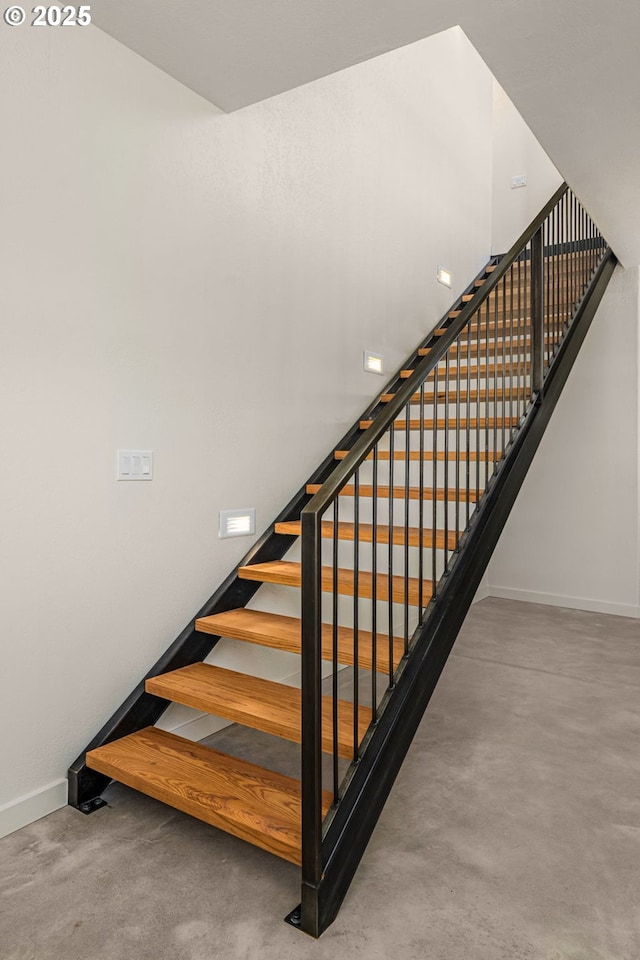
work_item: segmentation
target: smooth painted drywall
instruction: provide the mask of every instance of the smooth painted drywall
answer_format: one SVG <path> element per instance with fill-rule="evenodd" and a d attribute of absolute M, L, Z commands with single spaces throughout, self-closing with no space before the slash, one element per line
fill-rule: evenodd
<path fill-rule="evenodd" d="M 269 523 L 385 381 L 362 371 L 362 349 L 380 351 L 392 372 L 485 262 L 491 243 L 492 78 L 481 60 L 458 29 L 227 116 L 98 30 L 6 30 L 0 31 L 0 117 L 3 133 L 0 185 L 2 298 L 0 384 L 3 449 L 0 632 L 2 638 L 0 807 L 60 780 L 69 764 L 252 543 L 217 539 L 218 509 L 255 505 L 259 531 Z M 278 678 L 292 676 L 298 659 L 226 643 L 218 661 Z M 153 448 L 155 477 L 151 483 L 116 483 L 116 448 Z M 282 602 L 295 609 L 295 592 L 267 587 L 263 604 Z M 449 291 L 434 280 L 438 262 L 453 270 L 456 290 Z"/>
<path fill-rule="evenodd" d="M 640 616 L 638 353 L 639 325 L 638 316 L 639 270 L 617 268 L 603 298 L 506 526 L 488 570 L 489 594 L 630 616 Z"/>
<path fill-rule="evenodd" d="M 562 183 L 561 176 L 501 86 L 494 80 L 493 138 L 494 143 L 492 214 L 492 250 L 494 254 L 505 254 Z M 512 176 L 527 175 L 527 186 L 515 188 L 510 187 Z"/>

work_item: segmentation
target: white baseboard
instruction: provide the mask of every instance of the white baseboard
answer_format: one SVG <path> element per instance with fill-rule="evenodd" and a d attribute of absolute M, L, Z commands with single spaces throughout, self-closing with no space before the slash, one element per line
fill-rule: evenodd
<path fill-rule="evenodd" d="M 560 607 L 631 618 L 640 618 L 640 605 L 617 603 L 610 601 L 568 596 L 490 585 L 487 588 L 486 596 L 495 598 L 520 601 Z"/>
<path fill-rule="evenodd" d="M 67 802 L 67 779 L 62 779 L 0 807 L 0 839 L 48 815 L 65 806 Z"/>
<path fill-rule="evenodd" d="M 489 589 L 488 585 L 486 583 L 482 583 L 479 587 L 473 600 L 472 603 L 476 603 L 490 596 L 491 595 Z"/>

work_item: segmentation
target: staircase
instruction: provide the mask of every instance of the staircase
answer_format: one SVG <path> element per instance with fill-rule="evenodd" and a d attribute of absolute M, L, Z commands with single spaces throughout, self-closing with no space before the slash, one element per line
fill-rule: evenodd
<path fill-rule="evenodd" d="M 613 254 L 571 190 L 564 184 L 504 258 L 492 260 L 321 466 L 69 770 L 71 804 L 88 813 L 104 803 L 101 794 L 114 779 L 302 867 L 302 903 L 286 919 L 316 937 L 334 919 L 438 679 L 616 262 Z M 178 703 L 302 745 L 300 779 L 293 779 L 154 727 L 169 703 Z M 302 689 L 203 663 L 220 636 L 301 655 Z M 301 590 L 300 619 L 247 607 L 264 582 Z"/>

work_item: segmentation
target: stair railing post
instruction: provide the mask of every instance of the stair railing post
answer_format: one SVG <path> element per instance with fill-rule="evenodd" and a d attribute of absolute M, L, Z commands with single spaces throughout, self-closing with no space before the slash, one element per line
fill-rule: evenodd
<path fill-rule="evenodd" d="M 531 384 L 532 394 L 539 403 L 543 397 L 544 381 L 544 261 L 543 238 L 544 225 L 541 225 L 533 237 L 531 243 L 531 312 L 532 334 L 532 361 Z"/>
<path fill-rule="evenodd" d="M 321 675 L 322 587 L 321 522 L 317 512 L 303 510 L 301 514 L 302 558 L 302 643 L 301 647 L 302 677 L 302 890 L 301 928 L 315 937 L 320 935 L 320 925 L 318 893 L 322 874 L 322 743 L 321 739 L 322 707 Z"/>

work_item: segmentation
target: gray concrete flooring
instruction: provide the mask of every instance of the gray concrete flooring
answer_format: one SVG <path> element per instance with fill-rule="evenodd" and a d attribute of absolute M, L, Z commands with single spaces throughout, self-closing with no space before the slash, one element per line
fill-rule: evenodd
<path fill-rule="evenodd" d="M 307 958 L 387 960 L 640 960 L 640 621 L 492 599 L 473 607 L 338 918 L 318 942 L 282 923 L 282 918 L 298 901 L 298 870 L 282 861 L 123 787 L 113 785 L 106 795 L 111 806 L 86 817 L 67 807 L 0 842 L 0 960 L 292 960 Z M 215 736 L 216 745 L 288 769 L 295 757 L 272 741 L 233 727 Z"/>

